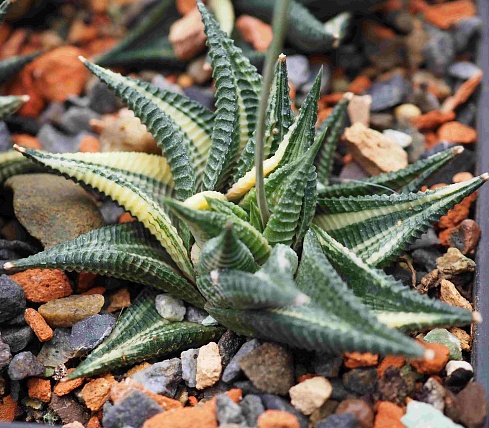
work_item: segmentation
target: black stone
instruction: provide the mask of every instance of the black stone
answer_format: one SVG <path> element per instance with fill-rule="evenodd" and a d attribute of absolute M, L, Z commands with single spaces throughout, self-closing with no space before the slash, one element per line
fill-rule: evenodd
<path fill-rule="evenodd" d="M 441 252 L 435 248 L 431 247 L 432 248 L 422 248 L 414 250 L 411 254 L 413 258 L 414 262 L 424 267 L 426 271 L 430 272 L 436 268 L 436 259 L 442 256 Z"/>
<path fill-rule="evenodd" d="M 444 386 L 452 392 L 456 394 L 462 390 L 468 383 L 472 379 L 474 374 L 473 371 L 460 368 L 451 373 L 448 377 L 444 379 Z"/>
<path fill-rule="evenodd" d="M 407 383 L 402 376 L 400 370 L 395 367 L 389 367 L 378 381 L 377 388 L 381 400 L 392 402 L 400 406 L 404 405 L 408 392 L 408 387 Z"/>
<path fill-rule="evenodd" d="M 223 368 L 225 368 L 229 363 L 243 343 L 245 339 L 228 329 L 221 337 L 218 342 L 219 353 L 222 359 L 221 362 Z"/>
<path fill-rule="evenodd" d="M 342 379 L 345 387 L 349 390 L 357 394 L 362 395 L 372 393 L 376 390 L 377 384 L 377 370 L 374 368 L 359 368 L 357 369 L 353 369 L 343 375 Z"/>
<path fill-rule="evenodd" d="M 115 95 L 108 87 L 105 83 L 101 82 L 97 82 L 91 89 L 88 94 L 89 104 L 90 109 L 100 114 L 104 114 L 111 113 L 115 111 L 117 107 L 117 99 Z"/>
<path fill-rule="evenodd" d="M 25 310 L 26 304 L 25 294 L 23 288 L 16 282 L 6 275 L 0 275 L 0 322 L 3 322 L 21 313 Z"/>
<path fill-rule="evenodd" d="M 340 369 L 342 365 L 342 359 L 340 356 L 327 354 L 323 353 L 316 353 L 312 361 L 312 367 L 315 373 L 322 376 L 328 377 L 338 377 Z"/>
<path fill-rule="evenodd" d="M 84 353 L 93 349 L 109 335 L 115 324 L 116 320 L 111 314 L 96 314 L 85 319 L 73 325 L 70 337 L 69 338 L 69 342 L 72 349 L 77 351 L 78 354 Z"/>
<path fill-rule="evenodd" d="M 0 370 L 9 365 L 10 362 L 12 358 L 9 345 L 5 343 L 1 340 L 1 335 L 0 338 Z M 2 396 L 1 393 L 0 396 Z"/>

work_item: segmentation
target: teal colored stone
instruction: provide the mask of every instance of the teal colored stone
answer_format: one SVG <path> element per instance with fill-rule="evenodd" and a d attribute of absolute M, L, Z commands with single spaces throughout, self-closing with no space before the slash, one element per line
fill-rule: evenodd
<path fill-rule="evenodd" d="M 447 346 L 450 351 L 449 360 L 462 360 L 462 352 L 461 343 L 459 339 L 448 331 L 447 329 L 437 328 L 430 331 L 423 339 L 425 342 L 441 344 Z"/>
<path fill-rule="evenodd" d="M 412 400 L 408 405 L 406 414 L 401 418 L 401 422 L 405 425 L 406 428 L 464 428 L 460 425 L 455 423 L 441 412 L 429 404 Z"/>

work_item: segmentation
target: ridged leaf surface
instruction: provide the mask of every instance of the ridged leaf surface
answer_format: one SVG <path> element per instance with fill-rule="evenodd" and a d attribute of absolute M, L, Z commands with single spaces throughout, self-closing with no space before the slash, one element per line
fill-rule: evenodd
<path fill-rule="evenodd" d="M 23 156 L 22 154 L 14 150 L 9 150 L 4 152 L 0 152 L 0 184 L 4 182 L 8 178 L 15 175 L 24 174 L 42 170 L 42 167 L 41 167 Z"/>
<path fill-rule="evenodd" d="M 416 329 L 439 326 L 466 325 L 472 323 L 472 312 L 443 303 L 439 300 L 430 298 L 410 289 L 394 278 L 386 274 L 381 270 L 370 267 L 351 251 L 336 241 L 325 232 L 318 228 L 314 227 L 314 231 L 327 257 L 341 275 L 347 282 L 357 297 L 361 299 L 364 304 L 369 306 L 380 321 L 393 328 Z"/>
<path fill-rule="evenodd" d="M 29 100 L 29 96 L 0 96 L 0 120 L 2 120 L 16 111 L 26 102 Z"/>
<path fill-rule="evenodd" d="M 321 212 L 314 219 L 314 223 L 324 230 L 336 240 L 350 249 L 369 265 L 378 266 L 384 265 L 400 254 L 404 248 L 454 206 L 476 190 L 487 180 L 489 176 L 485 174 L 471 180 L 443 187 L 432 191 L 402 194 L 380 195 L 358 197 L 322 198 Z"/>
<path fill-rule="evenodd" d="M 424 159 L 422 159 L 396 172 L 384 173 L 364 180 L 348 182 L 326 186 L 319 189 L 319 199 L 318 204 L 323 206 L 322 200 L 333 197 L 347 196 L 359 196 L 369 194 L 379 194 L 397 192 L 407 193 L 417 191 L 427 179 L 463 151 L 462 146 L 455 146 Z"/>
<path fill-rule="evenodd" d="M 147 83 L 124 77 L 84 60 L 83 61 L 87 68 L 111 88 L 127 105 L 146 126 L 153 136 L 168 162 L 175 182 L 176 197 L 180 200 L 186 199 L 194 193 L 196 180 L 196 175 L 202 160 L 201 156 L 206 156 L 209 143 L 209 133 L 212 116 L 204 107 L 182 96 L 155 87 Z M 196 142 L 192 143 L 195 138 Z"/>
<path fill-rule="evenodd" d="M 202 308 L 205 302 L 194 286 L 178 273 L 172 265 L 167 253 L 150 233 L 139 222 L 130 223 L 104 227 L 82 235 L 71 241 L 67 242 L 24 259 L 9 263 L 8 268 L 27 269 L 36 268 L 59 269 L 71 271 L 97 273 L 152 286 L 161 289 Z"/>
<path fill-rule="evenodd" d="M 184 244 L 176 228 L 171 224 L 171 220 L 162 207 L 153 197 L 153 195 L 146 192 L 141 184 L 132 182 L 132 175 L 128 179 L 123 168 L 117 170 L 117 166 L 124 164 L 125 168 L 132 166 L 125 163 L 128 153 L 119 154 L 121 162 L 117 164 L 117 157 L 113 159 L 114 167 L 109 167 L 103 164 L 84 162 L 75 158 L 85 156 L 87 154 L 51 154 L 46 152 L 29 149 L 22 149 L 24 154 L 29 158 L 47 167 L 60 174 L 85 184 L 103 193 L 121 205 L 146 226 L 149 231 L 157 238 L 177 265 L 188 278 L 193 278 L 193 269 Z M 150 157 L 146 155 L 147 163 L 152 161 L 159 165 L 163 165 L 161 157 Z M 148 170 L 164 174 L 163 170 L 159 171 L 148 166 Z"/>
<path fill-rule="evenodd" d="M 200 0 L 197 4 L 202 15 L 206 33 L 208 38 L 207 42 L 215 79 L 216 93 L 216 109 L 215 124 L 212 136 L 212 144 L 205 170 L 203 190 L 216 190 L 224 184 L 236 162 L 238 155 L 252 136 L 255 128 L 257 109 L 261 82 L 261 78 L 256 69 L 220 28 L 218 24 Z"/>
<path fill-rule="evenodd" d="M 200 324 L 188 322 L 170 322 L 162 318 L 156 310 L 154 300 L 159 291 L 146 287 L 128 309 L 123 312 L 111 334 L 67 377 L 73 379 L 110 371 L 114 369 L 186 349 L 194 347 L 199 347 L 219 337 L 225 331 L 221 327 L 211 326 L 204 326 Z"/>

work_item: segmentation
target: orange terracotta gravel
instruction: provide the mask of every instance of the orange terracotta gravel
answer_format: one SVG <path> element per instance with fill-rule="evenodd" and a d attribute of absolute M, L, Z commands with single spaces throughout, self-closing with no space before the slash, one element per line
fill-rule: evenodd
<path fill-rule="evenodd" d="M 35 137 L 27 134 L 13 134 L 12 137 L 12 143 L 18 145 L 22 147 L 34 149 L 38 149 L 38 150 L 42 149 L 42 146 L 38 138 Z"/>
<path fill-rule="evenodd" d="M 354 352 L 346 352 L 343 357 L 344 365 L 348 368 L 352 369 L 361 367 L 365 367 L 376 366 L 378 363 L 379 357 L 377 354 L 373 354 L 368 352 L 364 353 Z"/>
<path fill-rule="evenodd" d="M 410 122 L 420 130 L 427 131 L 434 130 L 444 123 L 451 121 L 455 118 L 455 112 L 451 111 L 444 113 L 438 110 L 434 110 L 415 118 Z"/>
<path fill-rule="evenodd" d="M 14 402 L 11 397 L 11 395 L 2 398 L 0 398 L 0 422 L 10 422 L 14 419 L 17 406 L 17 402 Z"/>
<path fill-rule="evenodd" d="M 28 270 L 11 275 L 11 279 L 12 279 L 23 287 L 25 294 L 27 300 L 38 303 L 45 303 L 59 298 L 66 297 L 72 294 L 72 290 L 68 278 L 65 273 L 59 270 L 39 269 L 28 269 Z"/>
<path fill-rule="evenodd" d="M 383 376 L 388 367 L 393 367 L 400 368 L 404 366 L 405 362 L 405 358 L 402 356 L 393 355 L 389 355 L 384 358 L 381 362 L 377 368 L 377 373 L 379 378 Z"/>
<path fill-rule="evenodd" d="M 63 381 L 63 380 L 59 381 L 55 386 L 53 392 L 58 396 L 63 396 L 69 393 L 75 389 L 81 386 L 85 382 L 85 378 L 78 378 L 76 379 Z M 67 370 L 67 375 L 71 373 L 76 369 L 71 368 Z"/>
<path fill-rule="evenodd" d="M 414 367 L 417 372 L 421 374 L 436 374 L 443 370 L 448 361 L 450 352 L 448 348 L 444 345 L 435 343 L 430 343 L 420 342 L 424 347 L 432 350 L 436 353 L 432 360 L 420 359 L 413 359 L 409 360 L 410 364 Z"/>
<path fill-rule="evenodd" d="M 266 51 L 270 45 L 273 38 L 273 34 L 271 26 L 257 18 L 247 15 L 241 15 L 236 21 L 235 25 L 237 29 L 246 41 L 252 45 L 258 51 Z"/>
<path fill-rule="evenodd" d="M 475 129 L 471 127 L 455 121 L 451 121 L 445 123 L 441 125 L 437 132 L 438 139 L 450 142 L 456 144 L 466 144 L 475 143 L 477 140 L 477 133 Z"/>
<path fill-rule="evenodd" d="M 455 23 L 464 18 L 475 16 L 477 12 L 474 2 L 471 0 L 459 0 L 455 1 L 432 5 L 424 9 L 423 14 L 425 20 L 434 25 L 442 29 L 447 30 Z"/>
<path fill-rule="evenodd" d="M 39 312 L 32 308 L 25 309 L 24 317 L 26 322 L 31 328 L 34 332 L 40 342 L 45 342 L 51 340 L 54 334 L 52 329 L 45 320 Z"/>
<path fill-rule="evenodd" d="M 391 402 L 387 401 L 377 401 L 377 412 L 374 424 L 374 428 L 405 428 L 400 419 L 405 414 L 404 409 Z"/>
<path fill-rule="evenodd" d="M 30 378 L 27 382 L 28 392 L 29 397 L 32 398 L 38 399 L 43 402 L 49 403 L 52 397 L 51 384 L 49 379 L 34 378 Z"/>
<path fill-rule="evenodd" d="M 284 411 L 274 410 L 268 410 L 259 416 L 257 423 L 257 428 L 300 428 L 299 422 L 296 416 L 290 413 Z"/>
<path fill-rule="evenodd" d="M 112 387 L 116 382 L 112 375 L 109 374 L 103 377 L 95 379 L 91 381 L 83 387 L 82 392 L 82 396 L 86 406 L 92 411 L 96 411 L 100 410 L 109 397 L 110 391 Z"/>
<path fill-rule="evenodd" d="M 120 309 L 126 308 L 131 306 L 130 294 L 128 288 L 124 288 L 117 291 L 109 296 L 109 305 L 107 308 L 107 312 L 114 312 Z"/>

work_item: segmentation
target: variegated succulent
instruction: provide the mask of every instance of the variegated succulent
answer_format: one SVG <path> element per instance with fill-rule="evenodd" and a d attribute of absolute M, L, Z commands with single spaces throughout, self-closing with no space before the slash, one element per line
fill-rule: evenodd
<path fill-rule="evenodd" d="M 212 112 L 186 97 L 110 71 L 81 58 L 89 70 L 109 86 L 145 124 L 163 151 L 163 156 L 140 153 L 90 153 L 56 154 L 16 147 L 29 161 L 16 159 L 5 163 L 0 178 L 20 172 L 30 161 L 107 195 L 131 213 L 139 222 L 104 227 L 27 258 L 5 264 L 4 269 L 51 268 L 99 273 L 129 280 L 147 286 L 131 307 L 122 314 L 112 334 L 69 375 L 73 379 L 205 343 L 219 336 L 223 325 L 241 334 L 277 341 L 296 347 L 327 352 L 357 351 L 422 357 L 425 349 L 401 331 L 437 326 L 470 324 L 478 315 L 414 292 L 378 268 L 396 259 L 419 234 L 487 180 L 486 175 L 431 191 L 417 192 L 424 180 L 463 150 L 459 146 L 421 160 L 400 171 L 382 174 L 361 182 L 329 184 L 329 178 L 335 146 L 343 129 L 348 95 L 336 105 L 331 115 L 316 129 L 321 72 L 296 116 L 291 109 L 285 56 L 278 57 L 266 118 L 264 157 L 265 193 L 271 216 L 264 222 L 258 207 L 255 180 L 255 133 L 262 78 L 202 4 L 198 4 L 206 30 L 216 89 L 216 112 Z M 163 290 L 209 312 L 210 316 L 205 325 L 187 322 L 171 322 L 159 317 L 154 304 L 155 290 Z"/>

